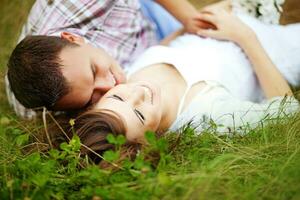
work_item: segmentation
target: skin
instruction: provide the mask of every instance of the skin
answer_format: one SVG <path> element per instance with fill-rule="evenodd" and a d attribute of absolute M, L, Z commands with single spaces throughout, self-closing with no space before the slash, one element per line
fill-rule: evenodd
<path fill-rule="evenodd" d="M 201 29 L 206 28 L 212 28 L 211 24 L 204 21 L 200 18 L 200 16 L 199 12 L 189 1 L 185 0 L 171 0 L 173 1 L 167 0 L 156 0 L 156 2 L 160 4 L 174 16 L 183 24 L 185 32 L 191 33 L 194 34 Z"/>
<path fill-rule="evenodd" d="M 186 83 L 183 78 L 173 66 L 164 64 L 159 64 L 146 67 L 138 71 L 129 78 L 130 83 L 122 85 L 122 87 L 116 87 L 110 90 L 107 97 L 102 99 L 95 105 L 94 109 L 106 110 L 110 110 L 119 115 L 126 127 L 126 136 L 129 141 L 145 143 L 144 134 L 145 130 L 158 131 L 163 131 L 167 130 L 176 118 L 179 104 L 186 88 Z M 260 44 L 253 31 L 232 14 L 223 10 L 207 8 L 202 14 L 202 19 L 214 24 L 216 29 L 203 30 L 198 32 L 199 35 L 206 37 L 211 37 L 222 40 L 229 40 L 238 44 L 244 50 L 253 66 L 253 69 L 257 75 L 258 79 L 267 98 L 271 98 L 277 96 L 292 95 L 291 89 L 286 81 L 274 65 Z M 192 86 L 187 95 L 184 101 L 184 109 L 199 91 L 205 86 L 205 82 L 200 82 Z M 149 106 L 149 93 L 145 90 L 141 89 L 139 81 L 148 81 L 149 88 L 152 88 L 153 98 L 156 97 L 157 106 Z M 133 109 L 139 109 L 139 113 L 145 121 L 142 124 L 138 117 L 133 114 Z M 156 84 L 160 87 L 150 87 Z M 134 91 L 140 91 L 136 95 Z M 154 95 L 159 93 L 161 95 Z"/>
<path fill-rule="evenodd" d="M 122 119 L 125 126 L 126 132 L 131 134 L 127 134 L 127 139 L 132 142 L 143 143 L 143 137 L 139 134 L 148 130 L 157 130 L 160 123 L 162 119 L 162 106 L 161 95 L 160 90 L 158 86 L 152 83 L 144 82 L 139 82 L 135 83 L 123 84 L 118 85 L 104 95 L 99 102 L 95 105 L 94 109 L 103 109 L 113 111 L 114 113 L 118 113 L 119 117 Z"/>
<path fill-rule="evenodd" d="M 71 91 L 57 102 L 54 106 L 54 110 L 68 110 L 84 108 L 96 102 L 110 89 L 117 85 L 126 81 L 125 75 L 121 68 L 115 60 L 103 50 L 95 48 L 89 44 L 85 43 L 83 38 L 64 31 L 61 35 L 62 38 L 79 45 L 77 48 L 67 48 L 63 49 L 59 56 L 61 60 L 62 68 L 62 72 L 68 83 L 71 89 Z M 191 3 L 185 0 L 184 1 L 180 0 L 173 1 L 165 0 L 157 0 L 157 2 L 163 6 L 173 14 L 183 25 L 186 32 L 195 33 L 201 29 L 206 28 L 213 28 L 214 26 L 200 18 L 200 14 Z"/>
<path fill-rule="evenodd" d="M 62 67 L 61 68 L 63 75 L 66 79 L 71 89 L 71 91 L 57 102 L 55 106 L 56 110 L 64 109 L 62 110 L 81 108 L 97 102 L 107 91 L 116 85 L 125 82 L 126 78 L 124 72 L 116 61 L 102 49 L 96 48 L 89 44 L 85 43 L 83 38 L 66 32 L 61 33 L 62 38 L 79 45 L 75 47 L 64 48 L 59 55 Z"/>
<path fill-rule="evenodd" d="M 218 7 L 207 7 L 202 13 L 202 19 L 211 23 L 215 25 L 217 29 L 210 29 L 202 30 L 198 31 L 198 35 L 205 37 L 209 37 L 214 38 L 220 40 L 227 40 L 232 41 L 239 45 L 244 51 L 248 58 L 252 64 L 253 69 L 256 74 L 265 96 L 269 99 L 273 97 L 280 96 L 293 96 L 292 91 L 288 83 L 284 78 L 277 68 L 272 62 L 268 55 L 263 48 L 255 34 L 248 26 L 243 23 L 233 14 L 225 10 Z M 238 32 L 235 30 L 239 30 Z"/>
<path fill-rule="evenodd" d="M 99 110 L 108 110 L 117 114 L 126 128 L 126 136 L 128 140 L 132 142 L 145 143 L 144 135 L 145 131 L 165 132 L 170 126 L 176 118 L 180 101 L 186 89 L 187 85 L 183 78 L 173 66 L 165 64 L 156 64 L 143 68 L 132 75 L 126 84 L 121 84 L 115 87 L 108 92 L 96 103 L 92 109 Z M 205 84 L 202 82 L 194 85 L 189 91 L 185 100 L 184 107 L 189 104 L 189 103 L 197 93 Z"/>

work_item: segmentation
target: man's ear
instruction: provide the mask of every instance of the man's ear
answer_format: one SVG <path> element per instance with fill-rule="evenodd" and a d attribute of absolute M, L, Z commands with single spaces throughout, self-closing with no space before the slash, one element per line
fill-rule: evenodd
<path fill-rule="evenodd" d="M 85 43 L 84 38 L 73 34 L 68 32 L 62 32 L 61 34 L 61 38 L 64 39 L 65 39 L 71 42 L 79 44 L 83 44 Z"/>

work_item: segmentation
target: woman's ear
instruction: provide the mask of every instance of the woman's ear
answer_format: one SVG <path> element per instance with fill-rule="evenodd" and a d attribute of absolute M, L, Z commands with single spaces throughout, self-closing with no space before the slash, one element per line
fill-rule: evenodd
<path fill-rule="evenodd" d="M 61 34 L 61 38 L 64 39 L 65 39 L 71 42 L 79 44 L 84 44 L 85 42 L 83 37 L 75 35 L 71 33 L 67 32 L 62 32 Z"/>

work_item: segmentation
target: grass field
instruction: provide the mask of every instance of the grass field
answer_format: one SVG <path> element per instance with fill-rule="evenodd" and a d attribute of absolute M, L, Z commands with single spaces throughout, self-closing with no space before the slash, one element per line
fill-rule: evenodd
<path fill-rule="evenodd" d="M 267 127 L 262 123 L 260 127 L 250 131 L 247 136 L 224 137 L 216 137 L 214 129 L 207 131 L 200 136 L 195 135 L 191 129 L 185 129 L 181 135 L 173 134 L 158 140 L 149 133 L 148 140 L 152 145 L 141 152 L 135 160 L 121 163 L 118 170 L 100 170 L 98 166 L 90 165 L 80 170 L 78 166 L 85 164 L 86 160 L 78 158 L 79 142 L 76 137 L 69 143 L 61 146 L 62 151 L 51 150 L 49 154 L 39 151 L 23 152 L 33 146 L 42 148 L 43 144 L 38 145 L 39 141 L 34 140 L 34 135 L 41 131 L 42 127 L 39 122 L 25 122 L 17 119 L 8 105 L 3 84 L 3 79 L 8 57 L 15 44 L 22 25 L 34 0 L 0 0 L 0 142 L 0 199 L 109 199 L 250 199 L 300 199 L 300 114 L 290 118 L 272 121 Z M 105 158 L 113 162 L 118 154 L 118 151 L 106 153 Z M 122 143 L 122 139 L 111 140 L 119 147 Z M 154 155 L 159 155 L 156 160 L 146 159 Z"/>

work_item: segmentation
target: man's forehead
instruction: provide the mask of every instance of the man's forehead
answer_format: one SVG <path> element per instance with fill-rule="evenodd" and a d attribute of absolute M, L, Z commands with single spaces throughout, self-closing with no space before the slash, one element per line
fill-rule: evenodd
<path fill-rule="evenodd" d="M 63 48 L 59 54 L 59 57 L 62 65 L 66 67 L 75 65 L 79 64 L 83 64 L 83 62 L 87 62 L 88 60 L 88 55 L 86 51 L 87 50 L 84 50 L 82 46 L 74 47 L 67 47 Z"/>

